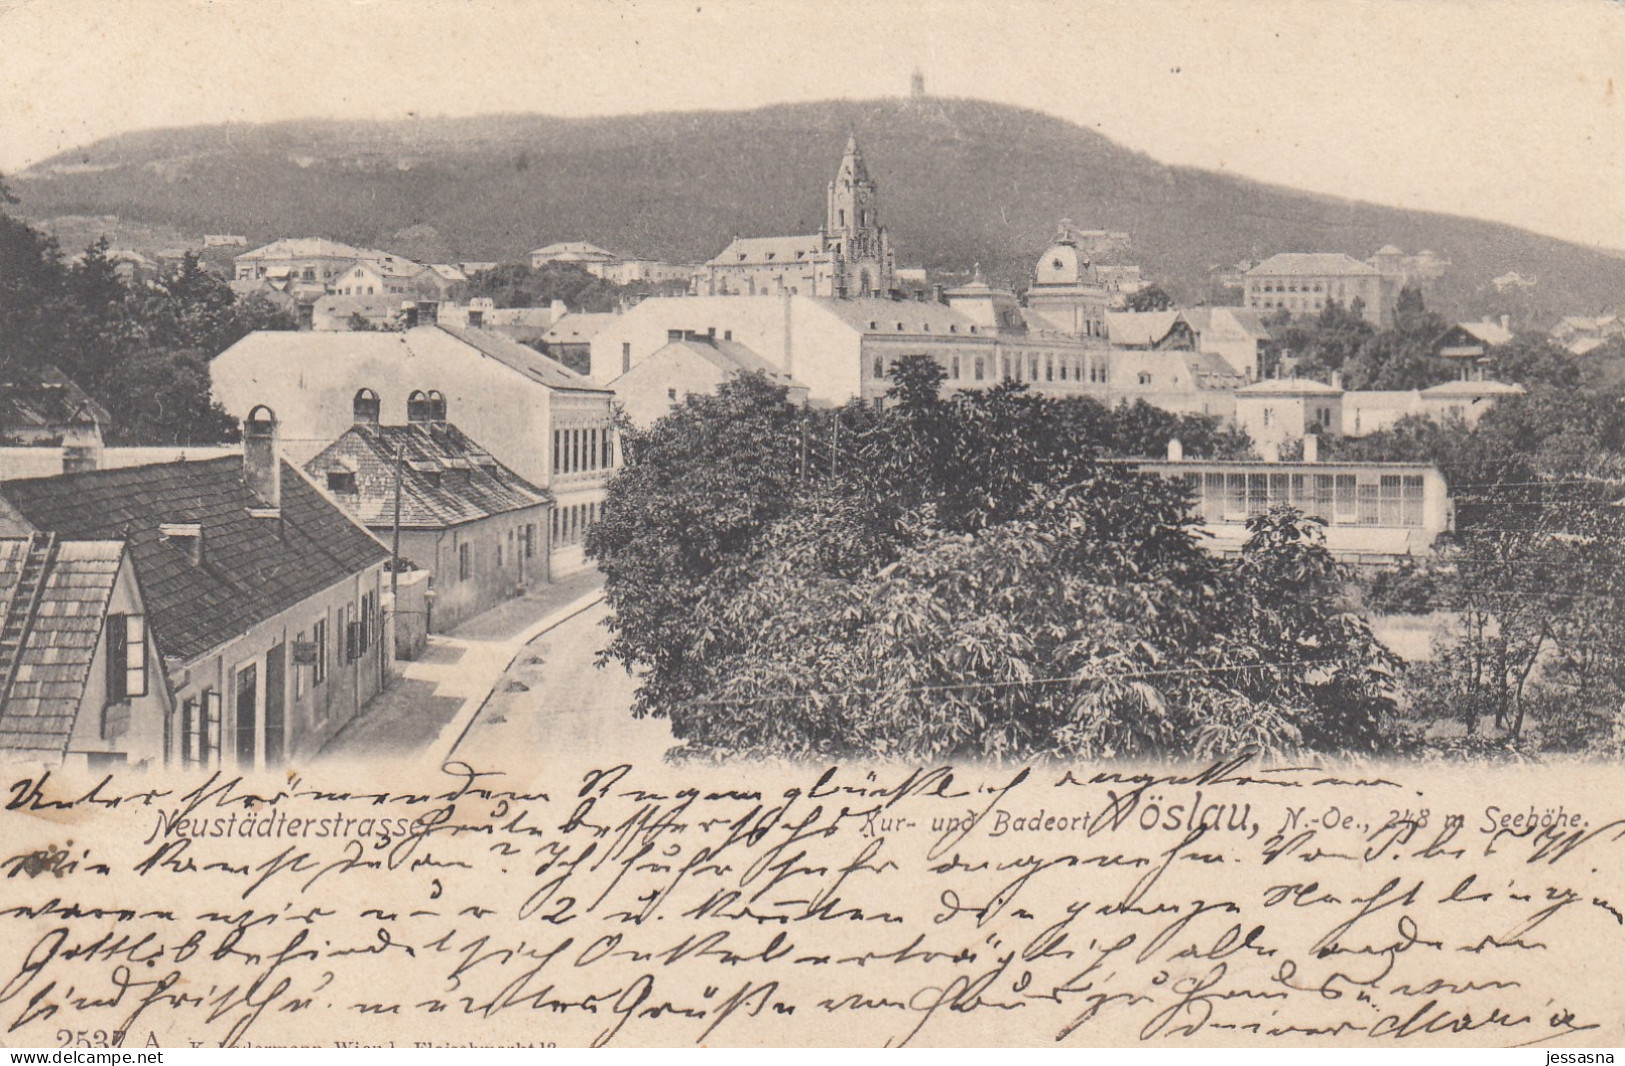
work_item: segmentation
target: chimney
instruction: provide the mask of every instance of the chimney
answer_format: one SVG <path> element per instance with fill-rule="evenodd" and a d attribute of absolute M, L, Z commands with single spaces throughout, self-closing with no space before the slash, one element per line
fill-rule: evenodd
<path fill-rule="evenodd" d="M 945 292 L 945 288 L 941 283 L 932 285 L 932 301 L 939 304 L 946 303 Z"/>
<path fill-rule="evenodd" d="M 554 298 L 550 303 L 549 308 L 549 325 L 555 324 L 568 314 L 568 309 L 564 301 L 558 298 Z"/>
<path fill-rule="evenodd" d="M 353 420 L 355 426 L 376 430 L 380 422 L 380 400 L 376 393 L 369 388 L 362 388 L 356 394 L 353 401 Z"/>
<path fill-rule="evenodd" d="M 99 448 L 83 444 L 68 444 L 62 448 L 62 473 L 67 474 L 94 471 L 99 468 Z"/>
<path fill-rule="evenodd" d="M 1503 313 L 1499 318 L 1499 323 L 1504 330 L 1510 331 L 1510 315 Z"/>
<path fill-rule="evenodd" d="M 1319 434 L 1305 434 L 1303 441 L 1303 462 L 1308 463 L 1319 463 Z"/>
<path fill-rule="evenodd" d="M 1343 389 L 1343 377 L 1341 371 L 1332 371 L 1331 376 L 1330 383 L 1333 388 L 1338 389 Z"/>
<path fill-rule="evenodd" d="M 1167 460 L 1170 462 L 1179 462 L 1183 460 L 1183 449 L 1181 440 L 1175 436 L 1169 439 L 1167 446 Z"/>
<path fill-rule="evenodd" d="M 243 424 L 244 482 L 270 512 L 277 513 L 280 509 L 280 489 L 281 467 L 278 438 L 278 425 L 274 413 L 267 405 L 259 404 L 252 409 Z"/>
<path fill-rule="evenodd" d="M 160 537 L 186 551 L 189 562 L 195 567 L 202 565 L 204 557 L 203 528 L 201 523 L 162 523 L 159 527 Z"/>
<path fill-rule="evenodd" d="M 446 422 L 446 402 L 442 394 L 437 390 L 431 390 L 426 393 L 418 389 L 409 395 L 407 402 L 408 423 L 430 425 Z"/>

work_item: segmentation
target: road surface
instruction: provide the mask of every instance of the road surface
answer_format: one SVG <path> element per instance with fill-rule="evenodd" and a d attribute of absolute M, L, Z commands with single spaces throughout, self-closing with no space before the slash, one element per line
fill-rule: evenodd
<path fill-rule="evenodd" d="M 630 712 L 636 682 L 618 666 L 595 667 L 595 656 L 609 635 L 600 623 L 609 610 L 602 602 L 548 631 L 520 651 L 512 667 L 498 681 L 494 692 L 451 753 L 474 767 L 512 767 L 515 759 L 541 759 L 564 754 L 604 760 L 606 765 L 622 762 L 643 763 L 658 761 L 674 742 L 665 719 L 633 719 Z"/>

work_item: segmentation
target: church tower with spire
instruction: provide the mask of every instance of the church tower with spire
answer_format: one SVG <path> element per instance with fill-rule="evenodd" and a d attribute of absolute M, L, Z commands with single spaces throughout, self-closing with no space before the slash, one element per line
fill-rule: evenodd
<path fill-rule="evenodd" d="M 828 185 L 826 222 L 822 234 L 825 251 L 831 258 L 832 295 L 848 297 L 886 296 L 894 286 L 894 261 L 886 231 L 879 223 L 877 185 L 870 177 L 856 137 L 851 135 L 837 174 Z"/>

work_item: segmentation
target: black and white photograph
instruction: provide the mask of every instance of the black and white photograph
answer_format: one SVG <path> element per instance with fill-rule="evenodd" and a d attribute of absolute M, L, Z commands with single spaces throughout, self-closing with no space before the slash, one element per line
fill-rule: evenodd
<path fill-rule="evenodd" d="M 1609 0 L 1498 2 L 727 0 L 0 0 L 0 1047 L 64 1049 L 674 1046 L 1136 1046 L 1186 1058 L 1207 1047 L 1523 1047 L 1527 1056 L 1625 1045 L 1625 103 L 1625 5 Z"/>

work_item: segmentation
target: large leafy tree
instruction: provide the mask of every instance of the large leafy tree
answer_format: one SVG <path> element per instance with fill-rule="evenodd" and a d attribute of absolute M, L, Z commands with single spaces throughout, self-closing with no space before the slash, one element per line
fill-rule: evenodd
<path fill-rule="evenodd" d="M 1381 649 L 1337 595 L 1338 569 L 1302 515 L 1281 515 L 1256 532 L 1242 563 L 1219 562 L 1197 546 L 1184 487 L 1111 459 L 1164 446 L 1167 435 L 1201 427 L 1140 411 L 1038 397 L 1015 385 L 943 395 L 941 370 L 920 357 L 895 363 L 887 406 L 808 412 L 787 405 L 782 391 L 761 378 L 736 378 L 713 396 L 693 396 L 648 431 L 629 434 L 628 461 L 587 544 L 606 574 L 614 635 L 606 653 L 642 677 L 636 712 L 667 716 L 687 755 L 970 757 L 1168 755 L 1249 745 L 1280 751 L 1305 745 L 1372 749 L 1390 698 L 1383 684 Z"/>
<path fill-rule="evenodd" d="M 54 365 L 97 398 L 115 419 L 103 432 L 114 443 L 208 443 L 232 439 L 235 423 L 211 401 L 207 361 L 253 329 L 295 329 L 294 320 L 262 299 L 237 300 L 226 283 L 204 270 L 191 254 L 155 285 L 126 283 L 115 270 L 105 238 L 94 243 L 70 263 L 63 264 L 52 240 L 0 209 L 0 388 L 27 391 L 37 386 L 43 367 Z M 0 185 L 0 207 L 12 203 Z"/>

